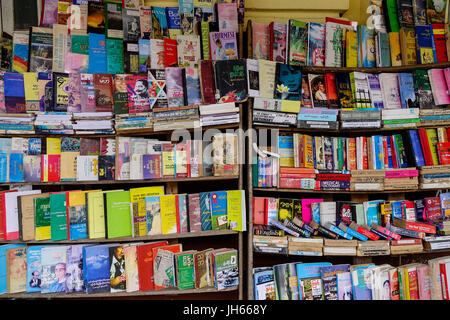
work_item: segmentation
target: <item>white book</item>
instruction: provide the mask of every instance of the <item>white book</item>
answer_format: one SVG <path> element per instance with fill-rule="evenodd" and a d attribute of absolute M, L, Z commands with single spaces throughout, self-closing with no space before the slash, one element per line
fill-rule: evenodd
<path fill-rule="evenodd" d="M 247 59 L 247 79 L 249 96 L 252 97 L 259 97 L 260 93 L 259 88 L 259 64 L 258 60 L 254 59 Z"/>
<path fill-rule="evenodd" d="M 39 194 L 41 193 L 41 190 L 33 190 L 29 191 L 8 192 L 4 194 L 4 198 L 5 230 L 5 236 L 6 240 L 19 240 L 19 226 L 18 203 L 17 198 L 24 195 Z"/>
<path fill-rule="evenodd" d="M 379 76 L 379 81 L 383 96 L 383 104 L 385 109 L 402 109 L 398 81 L 398 73 L 381 73 Z"/>
<path fill-rule="evenodd" d="M 143 178 L 143 154 L 133 154 L 131 155 L 130 164 L 130 180 L 142 180 Z"/>
<path fill-rule="evenodd" d="M 150 63 L 151 65 L 151 69 L 164 69 L 164 60 L 159 57 L 161 52 L 164 52 L 164 40 L 160 39 L 150 39 L 151 56 Z"/>
<path fill-rule="evenodd" d="M 98 181 L 98 156 L 77 156 L 77 181 Z"/>
<path fill-rule="evenodd" d="M 336 222 L 336 202 L 332 201 L 328 202 L 323 202 L 319 203 L 320 217 L 320 225 L 324 226 L 328 224 L 329 223 L 335 224 Z"/>

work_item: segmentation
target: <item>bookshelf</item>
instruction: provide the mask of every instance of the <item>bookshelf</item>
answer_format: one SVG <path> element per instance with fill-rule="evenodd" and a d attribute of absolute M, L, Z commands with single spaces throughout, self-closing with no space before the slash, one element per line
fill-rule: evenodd
<path fill-rule="evenodd" d="M 253 187 L 253 172 L 252 165 L 250 162 L 247 166 L 248 214 L 247 253 L 248 268 L 247 274 L 247 300 L 254 300 L 254 289 L 253 268 L 292 262 L 318 262 L 329 261 L 335 264 L 345 263 L 356 264 L 378 262 L 375 264 L 388 263 L 399 265 L 411 262 L 423 261 L 440 256 L 448 255 L 450 249 L 428 250 L 424 248 L 422 252 L 400 253 L 390 253 L 386 255 L 342 255 L 324 254 L 320 256 L 309 256 L 279 253 L 261 252 L 254 251 L 253 244 L 253 197 L 298 198 L 311 198 L 321 198 L 325 201 L 348 200 L 359 203 L 377 198 L 383 198 L 387 200 L 395 200 L 406 199 L 417 194 L 433 196 L 443 187 L 422 189 L 420 187 L 413 189 L 361 191 L 326 190 L 318 190 Z M 247 122 L 247 129 L 251 132 L 252 128 L 257 133 L 248 135 L 247 144 L 247 159 L 254 157 L 253 141 L 260 131 L 267 131 L 267 140 L 270 144 L 271 129 L 275 136 L 287 134 L 300 133 L 322 135 L 336 135 L 344 137 L 351 137 L 357 135 L 395 133 L 410 129 L 448 127 L 448 125 L 421 126 L 419 122 L 415 128 L 389 128 L 367 129 L 340 129 L 336 130 L 300 128 L 265 125 L 253 125 L 253 98 L 249 98 L 248 105 L 249 110 Z M 302 67 L 302 72 L 308 73 L 343 72 L 357 71 L 374 73 L 389 72 L 404 72 L 416 69 L 425 69 L 450 66 L 450 63 L 398 67 L 376 68 L 336 68 L 314 67 Z"/>

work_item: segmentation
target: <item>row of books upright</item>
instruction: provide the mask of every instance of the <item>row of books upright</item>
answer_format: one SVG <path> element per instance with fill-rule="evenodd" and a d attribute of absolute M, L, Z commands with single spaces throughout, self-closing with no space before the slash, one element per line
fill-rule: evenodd
<path fill-rule="evenodd" d="M 92 244 L 27 246 L 23 244 L 9 244 L 0 246 L 0 266 L 3 272 L 0 281 L 0 294 L 6 294 L 29 293 L 31 298 L 35 294 L 68 294 L 83 293 L 87 294 L 106 293 L 143 292 L 151 290 L 177 289 L 182 290 L 208 288 L 214 288 L 222 290 L 239 285 L 239 271 L 237 251 L 233 249 L 223 248 L 219 249 L 193 250 L 183 250 L 182 244 L 170 244 L 165 240 L 156 242 L 138 243 Z"/>
<path fill-rule="evenodd" d="M 259 267 L 253 269 L 254 288 L 254 300 L 449 300 L 448 285 L 449 256 L 431 259 L 423 263 L 413 263 L 396 266 L 385 264 L 377 265 L 373 263 L 352 265 L 348 264 L 342 264 L 334 265 L 328 262 L 321 262 L 309 263 L 295 262 L 280 264 L 269 267 Z"/>
<path fill-rule="evenodd" d="M 247 72 L 249 96 L 270 99 L 300 101 L 303 108 L 327 108 L 331 109 L 352 108 L 366 108 L 389 109 L 420 108 L 426 109 L 449 105 L 450 101 L 449 88 L 449 69 L 435 68 L 427 70 L 418 69 L 411 72 L 385 73 L 373 74 L 359 71 L 345 72 L 305 73 L 299 66 L 290 66 L 284 63 L 264 60 L 247 59 Z"/>
<path fill-rule="evenodd" d="M 411 178 L 419 176 L 419 172 L 411 167 L 433 166 L 446 165 L 448 158 L 448 141 L 446 128 L 409 130 L 405 133 L 388 136 L 376 135 L 369 137 L 339 137 L 313 136 L 306 134 L 295 133 L 278 137 L 277 146 L 259 146 L 253 164 L 253 186 L 258 187 L 270 187 L 312 189 L 317 188 L 317 181 L 322 191 L 327 189 L 328 180 L 338 180 L 337 189 L 350 190 L 353 177 L 364 175 L 365 171 L 370 170 L 369 175 L 378 176 L 377 171 L 379 170 L 382 180 L 393 178 L 390 182 L 394 183 L 395 178 Z M 353 180 L 353 182 L 364 182 L 362 181 Z"/>
<path fill-rule="evenodd" d="M 215 134 L 212 141 L 193 140 L 177 143 L 152 139 L 118 136 L 117 141 L 118 145 L 116 151 L 116 139 L 112 138 L 65 137 L 41 138 L 1 138 L 0 169 L 2 182 L 40 182 L 138 180 L 174 178 L 191 178 L 211 176 L 228 176 L 238 175 L 238 153 L 237 136 L 233 134 Z"/>
<path fill-rule="evenodd" d="M 288 19 L 286 24 L 272 22 L 268 24 L 254 22 L 250 20 L 247 25 L 248 48 L 247 57 L 255 59 L 262 59 L 281 62 L 290 65 L 338 67 L 382 67 L 429 63 L 448 62 L 447 50 L 449 46 L 446 42 L 448 27 L 445 20 L 447 1 L 437 4 L 433 1 L 419 0 L 385 0 L 380 10 L 386 19 L 381 20 L 376 30 L 352 21 L 326 17 L 325 23 L 305 22 L 293 19 Z"/>
<path fill-rule="evenodd" d="M 140 237 L 156 235 L 164 235 L 227 229 L 244 232 L 246 215 L 245 194 L 243 190 L 232 190 L 189 194 L 165 195 L 163 186 L 134 188 L 130 189 L 103 190 L 99 189 L 86 191 L 80 190 L 57 192 L 43 192 L 39 190 L 13 190 L 1 192 L 1 225 L 0 234 L 3 241 L 19 240 L 24 241 L 99 239 L 112 239 L 126 237 Z"/>

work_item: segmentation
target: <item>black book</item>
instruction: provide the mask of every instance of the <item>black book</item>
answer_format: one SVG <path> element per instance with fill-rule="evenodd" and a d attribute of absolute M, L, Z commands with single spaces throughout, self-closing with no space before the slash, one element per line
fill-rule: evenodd
<path fill-rule="evenodd" d="M 66 73 L 58 73 L 54 72 L 53 75 L 53 112 L 66 112 L 67 110 L 69 98 L 68 84 L 69 80 L 69 75 Z"/>
<path fill-rule="evenodd" d="M 412 2 L 411 0 L 397 0 L 397 10 L 399 25 L 401 27 L 413 27 L 414 25 L 414 16 Z"/>
<path fill-rule="evenodd" d="M 99 179 L 99 180 L 103 181 L 104 180 L 114 180 L 115 164 L 115 156 L 113 155 L 99 155 L 98 158 Z"/>
<path fill-rule="evenodd" d="M 105 12 L 105 8 L 103 3 L 94 2 L 89 0 L 88 5 L 88 15 L 87 32 L 90 33 L 105 34 L 105 27 L 106 23 Z"/>
<path fill-rule="evenodd" d="M 340 224 L 342 222 L 348 226 L 352 221 L 356 221 L 356 211 L 354 212 L 355 208 L 352 202 L 346 201 L 337 201 L 336 204 L 336 226 Z"/>
<path fill-rule="evenodd" d="M 247 99 L 248 95 L 246 72 L 246 59 L 237 59 L 235 60 L 219 60 L 214 62 L 214 68 L 216 79 L 216 99 L 218 103 L 235 102 L 243 101 Z"/>
<path fill-rule="evenodd" d="M 124 41 L 133 41 L 137 42 L 141 35 L 140 26 L 140 14 L 139 10 L 129 9 L 123 9 L 122 12 L 123 34 Z"/>
<path fill-rule="evenodd" d="M 340 108 L 353 108 L 353 98 L 351 86 L 350 78 L 348 73 L 339 73 L 339 72 L 335 74 L 336 82 L 336 87 L 338 95 L 338 103 Z"/>
<path fill-rule="evenodd" d="M 22 30 L 28 30 L 30 27 L 39 25 L 38 19 L 38 15 L 37 0 L 14 0 L 14 29 L 15 31 Z"/>

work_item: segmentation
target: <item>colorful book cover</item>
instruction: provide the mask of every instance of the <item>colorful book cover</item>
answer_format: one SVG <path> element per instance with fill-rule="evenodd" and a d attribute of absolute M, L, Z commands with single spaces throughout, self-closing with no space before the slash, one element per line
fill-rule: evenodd
<path fill-rule="evenodd" d="M 332 265 L 329 263 L 300 263 L 296 265 L 298 282 L 299 298 L 301 300 L 324 300 L 324 295 L 323 281 L 321 278 L 321 268 Z"/>
<path fill-rule="evenodd" d="M 129 42 L 124 43 L 124 72 L 128 74 L 135 74 L 139 73 L 139 49 L 138 42 L 133 42 L 129 41 Z"/>
<path fill-rule="evenodd" d="M 173 68 L 165 68 L 166 78 L 166 87 L 167 93 L 168 107 L 179 107 L 185 105 L 184 74 L 184 68 L 173 67 Z"/>
<path fill-rule="evenodd" d="M 29 34 L 27 33 L 14 32 L 13 37 L 13 53 L 12 72 L 25 73 L 28 69 L 29 47 Z"/>
<path fill-rule="evenodd" d="M 85 73 L 89 72 L 89 35 L 82 35 L 72 34 L 71 36 L 70 49 L 67 53 L 66 59 L 65 72 L 68 73 L 74 72 Z"/>
<path fill-rule="evenodd" d="M 114 38 L 123 39 L 123 32 L 122 11 L 122 7 L 120 3 L 107 2 L 104 4 L 105 8 L 105 29 L 107 38 Z"/>
<path fill-rule="evenodd" d="M 181 34 L 181 25 L 180 27 L 181 22 L 179 10 L 179 7 L 167 7 L 165 8 L 166 12 L 166 15 L 170 39 L 172 39 L 176 40 L 177 35 Z"/>
<path fill-rule="evenodd" d="M 194 9 L 194 14 L 195 22 L 206 22 L 215 21 L 214 10 L 214 1 L 212 0 L 195 0 L 193 1 Z"/>
<path fill-rule="evenodd" d="M 435 23 L 445 23 L 445 19 L 447 4 L 447 0 L 426 0 L 427 2 L 427 20 L 428 24 Z"/>
<path fill-rule="evenodd" d="M 41 249 L 42 280 L 41 285 L 41 293 L 52 293 L 65 292 L 66 288 L 66 268 L 67 246 L 47 246 Z"/>
<path fill-rule="evenodd" d="M 226 32 L 210 32 L 211 60 L 224 60 L 237 59 L 238 57 L 236 33 L 232 31 Z"/>
<path fill-rule="evenodd" d="M 50 197 L 45 197 L 43 198 L 37 198 L 34 200 L 35 214 L 35 234 L 36 240 L 50 240 L 51 235 L 50 220 Z"/>
<path fill-rule="evenodd" d="M 162 234 L 161 223 L 161 217 L 160 196 L 150 196 L 145 198 L 146 206 L 146 210 L 147 232 L 148 235 L 157 235 Z"/>
<path fill-rule="evenodd" d="M 342 272 L 344 273 L 340 273 L 336 274 L 337 288 L 338 300 L 353 300 L 352 284 L 351 280 L 351 276 L 350 272 Z"/>
<path fill-rule="evenodd" d="M 297 271 L 296 267 L 297 263 L 286 263 L 286 264 L 273 265 L 275 285 L 276 300 L 299 300 L 299 289 L 298 284 Z"/>
<path fill-rule="evenodd" d="M 200 87 L 200 81 L 199 77 L 198 70 L 197 68 L 190 67 L 186 67 L 185 69 L 186 81 L 186 85 L 187 99 L 188 105 L 198 105 L 202 104 L 202 101 Z"/>
<path fill-rule="evenodd" d="M 225 190 L 220 192 L 211 192 L 210 195 L 211 201 L 210 199 L 211 205 L 211 212 L 212 230 L 225 229 L 227 228 L 228 221 L 227 216 L 227 194 Z"/>
<path fill-rule="evenodd" d="M 107 73 L 107 53 L 106 38 L 104 34 L 89 33 L 89 74 L 100 73 Z"/>
<path fill-rule="evenodd" d="M 301 97 L 302 74 L 300 68 L 281 63 L 277 63 L 275 81 L 275 92 L 274 97 L 275 99 L 288 100 L 300 101 Z"/>
<path fill-rule="evenodd" d="M 152 36 L 152 23 L 151 18 L 152 20 L 151 13 L 151 7 L 144 6 L 140 6 L 142 7 L 139 7 L 140 21 L 140 30 L 141 34 L 140 39 L 144 39 L 149 40 Z"/>
<path fill-rule="evenodd" d="M 164 108 L 168 106 L 166 84 L 166 77 L 165 70 L 159 69 L 149 69 L 148 72 L 148 79 L 149 93 L 150 107 L 151 109 L 156 108 Z"/>
<path fill-rule="evenodd" d="M 416 40 L 417 58 L 417 62 L 423 64 L 430 63 L 434 63 L 434 57 L 433 50 L 431 29 L 427 26 L 421 25 L 416 25 L 415 28 Z"/>
<path fill-rule="evenodd" d="M 252 22 L 251 26 L 252 30 L 252 54 L 253 54 L 251 58 L 255 59 L 259 59 L 270 60 L 270 32 L 269 25 L 267 24 Z"/>
<path fill-rule="evenodd" d="M 105 17 L 105 8 L 103 4 L 104 3 L 97 3 L 93 1 L 89 1 L 88 4 L 88 11 L 87 30 L 89 34 L 95 33 L 97 34 L 101 34 L 105 35 L 105 22 L 106 24 Z"/>
<path fill-rule="evenodd" d="M 109 245 L 98 245 L 96 246 L 85 246 L 83 249 L 83 264 L 84 278 L 86 290 L 87 294 L 106 292 L 110 292 L 110 275 L 109 252 Z"/>
<path fill-rule="evenodd" d="M 86 245 L 73 245 L 67 246 L 66 259 L 66 293 L 80 293 L 85 291 L 83 276 L 83 247 Z"/>
<path fill-rule="evenodd" d="M 112 74 L 120 74 L 124 73 L 124 67 L 123 69 L 124 64 L 123 57 L 124 50 L 123 49 L 123 39 L 106 38 L 106 50 L 107 56 L 106 54 L 107 73 Z"/>
<path fill-rule="evenodd" d="M 30 30 L 30 37 L 28 67 L 28 72 L 52 72 L 53 54 L 53 34 L 52 29 L 48 28 L 42 28 L 32 27 Z"/>
<path fill-rule="evenodd" d="M 272 51 L 272 61 L 284 63 L 286 62 L 286 58 L 287 32 L 287 25 L 285 24 L 273 23 L 272 32 L 270 35 L 271 37 L 271 41 L 272 47 L 268 49 Z"/>
<path fill-rule="evenodd" d="M 27 247 L 16 247 L 6 251 L 7 277 L 7 293 L 16 293 L 25 292 L 27 285 L 26 281 L 27 279 L 26 268 L 25 268 L 27 261 Z"/>
<path fill-rule="evenodd" d="M 413 75 L 410 73 L 399 73 L 398 76 L 399 87 L 402 106 L 402 108 L 416 108 L 420 107 L 416 104 L 416 94 L 414 88 L 414 84 Z"/>
<path fill-rule="evenodd" d="M 42 275 L 41 254 L 41 250 L 44 246 L 29 246 L 27 252 L 27 284 L 26 293 L 41 292 Z"/>
<path fill-rule="evenodd" d="M 224 32 L 230 31 L 238 33 L 238 20 L 237 3 L 218 3 L 217 5 L 218 15 L 219 31 Z"/>
<path fill-rule="evenodd" d="M 22 74 L 15 73 L 5 72 L 4 77 L 4 85 L 5 105 L 5 109 L 7 113 L 26 113 L 26 105 L 24 83 L 24 79 Z"/>
<path fill-rule="evenodd" d="M 324 66 L 325 62 L 325 25 L 318 23 L 312 23 L 312 22 L 308 24 L 308 45 L 307 50 L 308 54 L 307 65 L 310 66 Z"/>
<path fill-rule="evenodd" d="M 215 62 L 214 66 L 216 79 L 216 99 L 218 103 L 237 102 L 245 100 L 248 95 L 246 73 L 246 62 L 242 58 L 237 60 L 227 60 L 223 61 L 219 60 Z"/>
<path fill-rule="evenodd" d="M 194 257 L 194 251 L 183 252 L 175 254 L 176 265 L 177 279 L 178 288 L 181 290 L 187 289 L 191 289 L 195 288 L 195 280 Z"/>
<path fill-rule="evenodd" d="M 361 52 L 362 56 L 362 67 L 367 68 L 376 67 L 375 43 L 375 34 L 373 29 L 370 29 L 364 26 L 360 26 L 361 28 L 361 40 L 362 48 Z"/>
<path fill-rule="evenodd" d="M 94 75 L 94 86 L 95 94 L 96 112 L 113 112 L 113 82 L 111 74 L 102 74 L 98 73 Z"/>
<path fill-rule="evenodd" d="M 58 4 L 59 0 L 47 0 L 43 3 L 41 15 L 40 24 L 43 27 L 52 27 L 53 25 L 54 24 L 58 22 L 57 20 Z"/>
<path fill-rule="evenodd" d="M 68 221 L 66 204 L 66 193 L 65 192 L 59 193 L 50 194 L 50 216 L 51 238 L 52 241 L 67 240 L 69 232 L 68 227 Z"/>
<path fill-rule="evenodd" d="M 53 111 L 58 112 L 67 112 L 68 105 L 69 101 L 69 75 L 65 73 L 55 73 L 54 71 L 53 76 Z"/>
<path fill-rule="evenodd" d="M 126 291 L 126 282 L 127 282 L 125 270 L 125 264 L 124 245 L 111 245 L 109 248 L 109 255 L 110 277 L 110 287 L 111 293 L 122 292 Z"/>
<path fill-rule="evenodd" d="M 326 89 L 324 75 L 322 74 L 308 74 L 308 80 L 312 99 L 314 108 L 318 108 L 320 107 L 327 108 L 328 106 L 328 102 L 326 93 Z"/>
<path fill-rule="evenodd" d="M 114 114 L 125 114 L 129 113 L 128 102 L 128 97 L 127 84 L 126 79 L 127 75 L 123 74 L 115 74 L 114 77 Z"/>
<path fill-rule="evenodd" d="M 132 236 L 131 224 L 130 203 L 130 191 L 120 191 L 118 192 L 111 192 L 105 193 L 105 206 L 107 238 L 109 239 L 113 238 L 128 237 Z"/>
<path fill-rule="evenodd" d="M 69 76 L 68 83 L 68 99 L 67 112 L 74 113 L 81 112 L 82 108 L 81 93 L 81 78 L 80 73 L 76 72 L 72 72 L 67 75 Z"/>
<path fill-rule="evenodd" d="M 193 35 L 178 35 L 177 38 L 177 47 L 178 67 L 198 67 L 198 62 L 201 58 L 200 45 L 200 40 L 199 36 Z"/>
<path fill-rule="evenodd" d="M 303 22 L 292 19 L 288 21 L 288 52 L 287 63 L 290 65 L 306 65 L 306 50 L 308 33 L 307 30 L 307 24 Z"/>
<path fill-rule="evenodd" d="M 23 73 L 24 81 L 24 86 L 26 105 L 26 112 L 40 112 L 39 98 L 38 73 L 30 73 L 26 72 Z"/>
<path fill-rule="evenodd" d="M 139 51 L 139 71 L 143 73 L 147 72 L 148 69 L 150 69 L 150 39 L 144 39 L 140 38 L 138 41 Z"/>
<path fill-rule="evenodd" d="M 142 75 L 130 75 L 126 78 L 127 83 L 128 103 L 129 113 L 137 113 L 146 112 L 150 111 L 150 104 L 148 86 L 148 76 Z"/>
<path fill-rule="evenodd" d="M 169 37 L 169 31 L 168 27 L 166 14 L 165 7 L 159 7 L 153 6 L 151 7 L 152 11 L 152 35 L 154 39 L 162 39 L 165 37 Z"/>
<path fill-rule="evenodd" d="M 87 239 L 88 236 L 87 231 L 87 209 L 85 193 L 84 191 L 71 191 L 68 194 L 67 210 L 68 212 L 69 230 L 70 240 Z"/>
<path fill-rule="evenodd" d="M 163 39 L 164 47 L 164 67 L 177 67 L 178 65 L 178 57 L 177 44 L 177 40 L 175 39 L 165 38 Z"/>
<path fill-rule="evenodd" d="M 214 275 L 214 281 L 215 287 L 219 290 L 227 289 L 228 288 L 237 286 L 239 283 L 239 275 L 238 254 L 236 249 L 222 250 L 224 251 L 215 252 L 213 251 L 213 255 Z M 224 281 L 219 281 L 222 279 Z"/>

